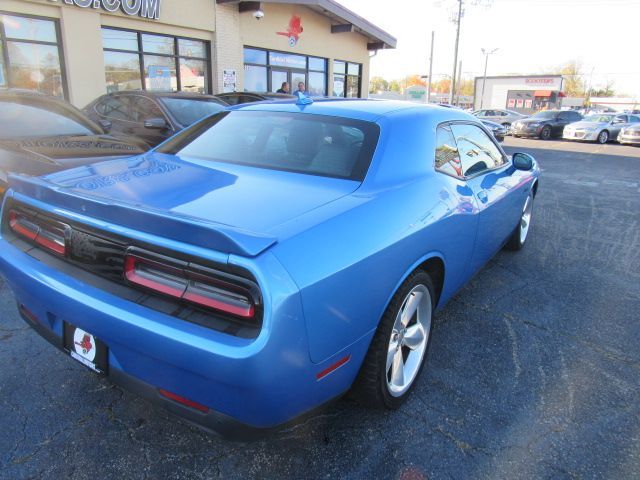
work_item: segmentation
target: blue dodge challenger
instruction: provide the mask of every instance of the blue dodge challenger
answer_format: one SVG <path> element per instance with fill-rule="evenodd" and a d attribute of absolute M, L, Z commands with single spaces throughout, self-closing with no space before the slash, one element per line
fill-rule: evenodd
<path fill-rule="evenodd" d="M 518 251 L 527 239 L 540 170 L 532 157 L 521 152 L 508 157 L 486 128 L 473 117 L 459 110 L 397 102 L 357 100 L 304 101 L 255 104 L 231 108 L 198 122 L 146 154 L 84 166 L 38 178 L 14 175 L 2 207 L 0 269 L 15 293 L 20 314 L 40 335 L 87 367 L 200 426 L 231 435 L 279 426 L 351 390 L 366 405 L 396 409 L 407 398 L 425 362 L 435 312 L 502 247 Z"/>

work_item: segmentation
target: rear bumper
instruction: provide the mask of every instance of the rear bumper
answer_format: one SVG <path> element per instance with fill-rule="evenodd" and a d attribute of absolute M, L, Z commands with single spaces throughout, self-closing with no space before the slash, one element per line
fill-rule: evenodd
<path fill-rule="evenodd" d="M 109 377 L 116 382 L 193 423 L 224 434 L 238 432 L 247 433 L 260 429 L 278 427 L 342 394 L 351 386 L 371 338 L 364 338 L 323 362 L 314 365 L 310 359 L 299 295 L 283 270 L 273 272 L 280 282 L 277 290 L 265 295 L 265 326 L 257 339 L 244 339 L 231 336 L 154 311 L 95 288 L 49 267 L 0 238 L 0 269 L 14 292 L 17 302 L 33 313 L 34 320 L 26 320 L 44 337 L 59 348 L 63 345 L 62 335 L 64 322 L 69 322 L 93 334 L 108 346 Z M 160 396 L 159 389 L 163 389 L 208 407 L 208 413 L 204 414 Z M 347 354 L 351 355 L 350 361 L 320 380 L 315 376 Z M 269 255 L 269 266 L 277 270 L 279 263 Z"/>

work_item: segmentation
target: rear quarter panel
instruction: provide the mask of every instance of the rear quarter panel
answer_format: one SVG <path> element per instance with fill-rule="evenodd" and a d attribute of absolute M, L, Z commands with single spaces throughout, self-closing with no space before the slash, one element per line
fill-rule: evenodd
<path fill-rule="evenodd" d="M 362 187 L 353 195 L 340 201 L 359 203 L 276 245 L 272 250 L 288 271 L 300 289 L 309 340 L 311 361 L 320 362 L 374 331 L 394 292 L 410 272 L 423 261 L 434 256 L 442 258 L 446 268 L 444 285 L 440 304 L 444 303 L 468 277 L 467 265 L 472 253 L 475 239 L 477 218 L 471 190 L 453 178 L 434 172 L 435 124 L 419 117 L 382 126 L 381 139 L 368 175 Z"/>

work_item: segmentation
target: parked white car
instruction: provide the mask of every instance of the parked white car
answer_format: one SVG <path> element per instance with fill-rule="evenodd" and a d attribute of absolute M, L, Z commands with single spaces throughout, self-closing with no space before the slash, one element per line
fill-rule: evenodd
<path fill-rule="evenodd" d="M 595 142 L 604 144 L 611 140 L 616 140 L 621 129 L 635 123 L 640 123 L 640 115 L 618 114 L 593 114 L 585 117 L 580 121 L 567 125 L 564 129 L 563 134 L 563 138 L 567 140 L 578 140 Z"/>

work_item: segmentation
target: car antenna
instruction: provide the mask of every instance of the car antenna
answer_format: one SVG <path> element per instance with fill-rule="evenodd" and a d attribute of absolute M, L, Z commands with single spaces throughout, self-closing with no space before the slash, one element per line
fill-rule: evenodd
<path fill-rule="evenodd" d="M 307 96 L 302 92 L 299 91 L 295 93 L 297 96 L 296 105 L 302 105 L 302 106 L 311 104 L 313 103 L 313 99 L 311 97 Z"/>

